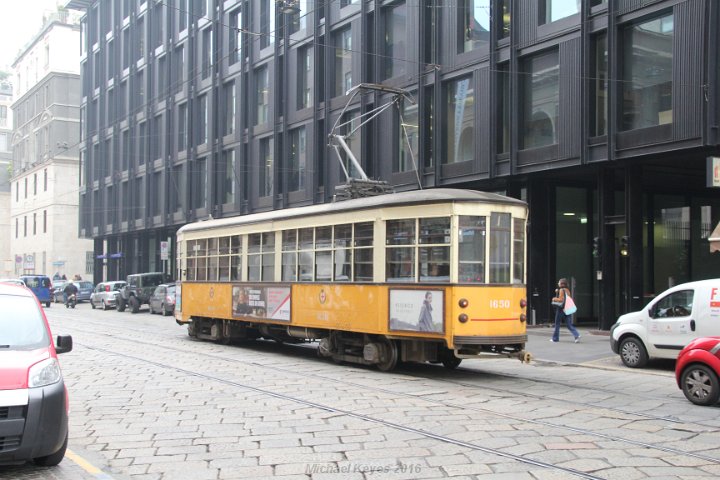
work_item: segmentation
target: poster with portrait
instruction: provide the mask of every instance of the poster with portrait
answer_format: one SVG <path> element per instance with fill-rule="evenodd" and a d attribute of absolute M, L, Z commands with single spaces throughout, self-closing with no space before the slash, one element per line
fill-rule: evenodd
<path fill-rule="evenodd" d="M 291 291 L 290 287 L 267 286 L 255 285 L 234 285 L 232 291 L 232 316 L 238 318 L 248 317 L 253 318 L 285 321 L 290 322 L 291 295 Z"/>
<path fill-rule="evenodd" d="M 431 333 L 444 333 L 444 290 L 421 289 L 389 289 L 389 329 L 397 331 L 409 331 Z"/>

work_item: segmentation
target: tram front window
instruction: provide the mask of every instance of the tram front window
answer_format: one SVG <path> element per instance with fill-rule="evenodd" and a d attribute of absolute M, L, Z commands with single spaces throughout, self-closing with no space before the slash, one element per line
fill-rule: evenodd
<path fill-rule="evenodd" d="M 474 216 L 459 216 L 459 281 L 462 283 L 485 283 L 485 277 L 486 226 L 486 217 Z"/>

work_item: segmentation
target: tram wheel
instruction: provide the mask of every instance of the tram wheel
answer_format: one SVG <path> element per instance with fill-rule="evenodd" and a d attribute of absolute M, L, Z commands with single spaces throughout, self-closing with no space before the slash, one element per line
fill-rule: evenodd
<path fill-rule="evenodd" d="M 445 368 L 450 369 L 455 369 L 459 366 L 462 361 L 462 359 L 455 356 L 454 351 L 447 348 L 443 348 L 440 353 L 440 363 L 442 363 Z"/>
<path fill-rule="evenodd" d="M 389 371 L 393 370 L 396 366 L 398 361 L 398 350 L 396 341 L 385 339 L 382 341 L 383 347 L 383 353 L 379 363 L 377 363 L 377 368 L 382 371 Z"/>

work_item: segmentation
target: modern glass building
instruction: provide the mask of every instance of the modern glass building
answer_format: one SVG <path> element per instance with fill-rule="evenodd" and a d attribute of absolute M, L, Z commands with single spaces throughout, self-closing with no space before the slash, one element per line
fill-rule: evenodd
<path fill-rule="evenodd" d="M 710 254 L 707 238 L 720 219 L 720 195 L 707 184 L 707 158 L 720 155 L 720 3 L 710 0 L 286 0 L 71 0 L 68 6 L 85 10 L 81 50 L 83 112 L 80 173 L 81 235 L 95 240 L 97 280 L 138 272 L 173 268 L 174 232 L 187 222 L 332 201 L 336 186 L 344 181 L 341 165 L 328 145 L 328 134 L 347 103 L 346 90 L 360 83 L 379 83 L 408 90 L 415 99 L 381 115 L 352 139 L 349 145 L 370 177 L 387 181 L 397 190 L 450 186 L 497 192 L 527 200 L 530 204 L 528 294 L 538 322 L 550 318 L 549 299 L 559 276 L 572 279 L 580 322 L 607 329 L 619 313 L 637 309 L 670 285 L 719 275 L 720 256 Z M 380 91 L 358 96 L 343 115 L 349 129 L 366 113 L 389 99 Z M 170 261 L 161 260 L 161 243 L 170 239 Z"/>

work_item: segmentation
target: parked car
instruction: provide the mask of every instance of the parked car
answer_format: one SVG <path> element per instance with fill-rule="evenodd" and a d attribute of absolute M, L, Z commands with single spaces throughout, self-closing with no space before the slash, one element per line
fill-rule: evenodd
<path fill-rule="evenodd" d="M 659 295 L 640 311 L 622 315 L 611 328 L 611 348 L 613 352 L 619 354 L 624 364 L 629 367 L 642 367 L 647 364 L 648 358 L 662 358 L 675 359 L 680 351 L 693 340 L 700 337 L 720 336 L 720 322 L 716 321 L 720 313 L 720 279 L 711 279 L 682 284 L 672 287 Z"/>
<path fill-rule="evenodd" d="M 41 303 L 45 303 L 45 307 L 49 308 L 52 300 L 53 300 L 53 286 L 49 277 L 45 275 L 24 275 L 20 277 L 28 288 L 30 288 Z"/>
<path fill-rule="evenodd" d="M 23 280 L 15 278 L 10 278 L 8 279 L 0 279 L 0 283 L 6 283 L 18 285 L 22 286 L 26 286 Z"/>
<path fill-rule="evenodd" d="M 53 283 L 53 299 L 54 303 L 61 303 L 64 301 L 63 290 L 68 281 L 66 280 L 55 280 Z"/>
<path fill-rule="evenodd" d="M 126 281 L 110 281 L 106 282 L 102 282 L 97 285 L 91 294 L 90 301 L 92 308 L 100 307 L 104 310 L 111 308 L 115 308 L 117 304 L 117 297 L 120 293 L 120 290 L 126 285 Z"/>
<path fill-rule="evenodd" d="M 125 310 L 126 307 L 130 307 L 132 313 L 138 313 L 141 305 L 150 303 L 149 300 L 157 286 L 166 282 L 167 275 L 161 272 L 150 272 L 152 273 L 132 274 L 127 277 L 127 283 L 121 290 L 117 300 L 117 310 L 121 312 Z"/>
<path fill-rule="evenodd" d="M 166 316 L 174 314 L 175 304 L 175 284 L 164 284 L 157 286 L 149 301 L 150 314 L 158 313 Z"/>
<path fill-rule="evenodd" d="M 677 384 L 688 400 L 695 404 L 705 406 L 717 404 L 720 397 L 720 337 L 702 337 L 692 341 L 678 355 L 675 372 Z"/>
<path fill-rule="evenodd" d="M 89 301 L 94 289 L 93 283 L 89 281 L 74 281 L 73 283 L 77 286 L 78 290 L 77 297 L 77 302 L 79 303 L 83 301 Z"/>
<path fill-rule="evenodd" d="M 2 344 L 0 351 L 0 432 L 2 438 L 0 453 L 0 464 L 23 463 L 31 459 L 38 465 L 49 466 L 56 465 L 64 458 L 68 436 L 68 396 L 56 354 L 72 351 L 72 338 L 68 336 L 57 336 L 57 346 L 53 345 L 51 332 L 44 311 L 37 298 L 24 287 L 0 283 L 0 337 Z"/>

